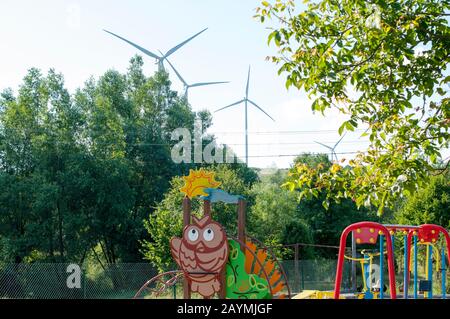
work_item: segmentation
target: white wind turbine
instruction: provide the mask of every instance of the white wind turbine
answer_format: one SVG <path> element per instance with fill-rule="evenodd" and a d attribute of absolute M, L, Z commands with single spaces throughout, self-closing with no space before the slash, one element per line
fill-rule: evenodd
<path fill-rule="evenodd" d="M 233 106 L 238 105 L 244 102 L 245 108 L 245 151 L 246 163 L 248 167 L 248 103 L 252 104 L 254 106 L 262 112 L 267 116 L 274 121 L 275 121 L 272 117 L 254 102 L 248 98 L 249 89 L 250 71 L 250 67 L 249 65 L 247 83 L 246 88 L 245 97 L 241 100 L 221 108 L 214 112 L 218 112 L 225 109 Z"/>
<path fill-rule="evenodd" d="M 187 101 L 188 99 L 188 92 L 190 88 L 205 86 L 212 85 L 220 84 L 229 83 L 228 81 L 210 82 L 202 82 L 190 84 L 184 79 L 172 64 L 167 58 L 166 60 L 169 64 L 181 82 L 183 83 L 185 91 L 184 94 Z"/>
<path fill-rule="evenodd" d="M 336 161 L 339 161 L 338 158 L 336 151 L 336 149 L 337 147 L 345 136 L 347 134 L 344 134 L 337 142 L 333 147 L 331 147 L 327 145 L 317 141 L 314 142 L 325 147 L 331 151 L 330 155 L 331 155 L 330 161 L 331 160 L 332 162 L 335 157 Z"/>

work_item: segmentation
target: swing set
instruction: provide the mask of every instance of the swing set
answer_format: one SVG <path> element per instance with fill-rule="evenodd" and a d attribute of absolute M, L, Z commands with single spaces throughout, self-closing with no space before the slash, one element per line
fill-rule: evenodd
<path fill-rule="evenodd" d="M 408 293 L 410 282 L 411 267 L 413 278 L 413 298 L 417 299 L 422 296 L 426 299 L 433 299 L 433 258 L 436 265 L 436 271 L 441 272 L 441 298 L 446 300 L 446 261 L 450 262 L 450 235 L 446 229 L 438 225 L 426 224 L 419 226 L 397 225 L 384 225 L 373 222 L 360 222 L 348 226 L 343 232 L 341 236 L 334 293 L 334 299 L 351 296 L 341 296 L 341 287 L 344 260 L 349 260 L 354 264 L 359 261 L 362 271 L 363 287 L 361 292 L 352 295 L 359 299 L 384 299 L 384 269 L 385 255 L 387 256 L 388 272 L 391 299 L 397 299 L 395 276 L 394 247 L 396 235 L 402 235 L 404 244 L 404 269 L 403 298 L 407 299 L 410 297 Z M 418 269 L 418 246 L 426 246 L 425 265 L 425 280 L 419 280 Z M 365 244 L 375 245 L 379 242 L 379 251 L 360 250 L 362 257 L 356 257 L 356 245 Z M 379 279 L 374 287 L 372 285 L 373 261 L 375 257 L 379 257 Z M 352 234 L 352 256 L 345 255 L 347 236 Z M 440 242 L 442 248 L 437 247 Z M 444 236 L 442 241 L 440 235 Z M 414 258 L 411 260 L 411 253 Z"/>
<path fill-rule="evenodd" d="M 422 292 L 424 298 L 429 299 L 433 298 L 433 254 L 435 257 L 437 271 L 441 271 L 441 286 L 442 298 L 446 299 L 446 251 L 449 264 L 450 264 L 450 236 L 447 230 L 441 226 L 430 224 L 425 224 L 417 227 L 409 226 L 411 228 L 403 231 L 405 249 L 404 254 L 405 265 L 404 280 L 404 299 L 408 298 L 408 291 L 410 280 L 410 269 L 411 251 L 413 251 L 413 298 L 417 299 Z M 418 280 L 418 249 L 420 244 L 426 246 L 425 266 L 426 280 Z M 442 248 L 439 252 L 438 244 L 440 235 L 443 235 L 446 246 L 446 249 Z M 439 263 L 441 268 L 439 269 Z"/>

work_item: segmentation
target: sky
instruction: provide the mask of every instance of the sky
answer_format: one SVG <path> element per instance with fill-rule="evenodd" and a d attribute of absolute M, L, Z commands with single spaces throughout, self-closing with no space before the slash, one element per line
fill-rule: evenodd
<path fill-rule="evenodd" d="M 213 125 L 208 132 L 216 135 L 219 142 L 229 144 L 240 158 L 244 160 L 244 105 L 235 106 L 217 113 L 212 113 L 219 108 L 240 100 L 244 97 L 248 68 L 251 64 L 251 73 L 249 97 L 274 118 L 275 122 L 253 107 L 249 106 L 249 166 L 263 168 L 270 167 L 285 168 L 291 165 L 294 155 L 304 152 L 330 152 L 316 141 L 332 146 L 340 138 L 337 129 L 345 117 L 332 111 L 325 116 L 311 112 L 311 102 L 304 93 L 294 89 L 288 91 L 285 87 L 285 78 L 277 75 L 278 67 L 264 59 L 276 51 L 267 45 L 267 37 L 270 31 L 253 17 L 259 1 L 201 0 L 131 0 L 127 1 L 111 0 L 39 0 L 1 0 L 0 5 L 0 90 L 10 87 L 16 91 L 29 68 L 36 67 L 46 72 L 52 67 L 64 75 L 67 87 L 72 93 L 91 76 L 98 77 L 111 68 L 125 73 L 131 57 L 139 52 L 131 46 L 102 31 L 106 29 L 122 36 L 153 52 L 166 51 L 203 29 L 209 29 L 187 44 L 171 56 L 170 60 L 187 82 L 231 81 L 227 84 L 191 89 L 189 93 L 189 100 L 194 111 L 208 109 L 213 115 Z M 360 137 L 361 131 L 346 135 L 336 150 L 340 159 L 355 156 L 350 153 L 365 149 L 368 145 L 368 140 Z M 157 69 L 154 59 L 144 56 L 146 75 L 152 75 Z M 183 85 L 166 64 L 174 89 L 183 92 Z"/>

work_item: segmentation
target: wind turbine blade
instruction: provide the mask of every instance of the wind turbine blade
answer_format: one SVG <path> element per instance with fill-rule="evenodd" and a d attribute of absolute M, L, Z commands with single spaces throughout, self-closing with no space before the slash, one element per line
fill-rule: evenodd
<path fill-rule="evenodd" d="M 333 148 L 329 146 L 319 142 L 316 141 L 314 142 L 325 147 L 331 150 L 333 150 Z"/>
<path fill-rule="evenodd" d="M 164 58 L 166 58 L 172 54 L 187 43 L 202 33 L 208 29 L 209 28 L 206 28 L 204 29 L 186 40 L 177 45 L 168 51 L 167 52 L 164 56 Z"/>
<path fill-rule="evenodd" d="M 216 112 L 218 112 L 225 109 L 239 104 L 245 101 L 244 99 L 242 100 L 241 100 L 232 104 L 229 105 L 221 108 L 215 111 Z"/>
<path fill-rule="evenodd" d="M 260 110 L 261 111 L 271 119 L 275 122 L 275 120 L 266 112 L 260 107 L 255 103 L 252 101 L 248 99 L 247 99 L 249 103 L 250 103 Z"/>
<path fill-rule="evenodd" d="M 345 136 L 347 134 L 345 133 L 334 146 L 333 149 L 334 150 L 342 140 Z"/>
<path fill-rule="evenodd" d="M 189 86 L 191 87 L 195 87 L 211 85 L 219 84 L 230 83 L 227 81 L 222 81 L 218 82 L 210 82 L 196 83 Z"/>
<path fill-rule="evenodd" d="M 161 58 L 161 57 L 147 50 L 132 42 L 124 38 L 109 31 L 105 30 L 102 30 L 122 40 L 136 48 L 145 54 L 149 56 L 158 60 L 162 59 Z"/>
<path fill-rule="evenodd" d="M 248 75 L 246 87 L 246 98 L 248 99 L 249 88 L 250 72 L 250 67 L 249 65 L 248 74 Z"/>
<path fill-rule="evenodd" d="M 168 59 L 165 59 L 171 67 L 181 82 L 187 87 L 190 86 L 187 83 L 182 77 L 172 64 Z"/>

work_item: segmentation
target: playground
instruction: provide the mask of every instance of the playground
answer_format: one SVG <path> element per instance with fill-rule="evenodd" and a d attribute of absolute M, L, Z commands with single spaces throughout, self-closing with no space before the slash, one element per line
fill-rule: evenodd
<path fill-rule="evenodd" d="M 385 225 L 375 222 L 360 222 L 350 225 L 344 229 L 341 235 L 337 257 L 333 290 L 309 290 L 293 291 L 286 271 L 274 252 L 259 240 L 246 235 L 246 201 L 244 197 L 227 193 L 219 188 L 220 184 L 214 178 L 214 173 L 201 170 L 191 171 L 188 177 L 184 177 L 185 184 L 180 190 L 185 196 L 183 202 L 183 233 L 181 238 L 172 238 L 170 245 L 171 253 L 179 269 L 159 274 L 149 280 L 139 289 L 133 298 L 181 298 L 276 299 L 447 299 L 448 266 L 450 262 L 450 237 L 448 231 L 441 226 L 429 224 L 419 225 Z M 236 206 L 237 237 L 233 237 L 218 223 L 213 220 L 214 204 L 220 202 Z M 191 201 L 197 197 L 203 202 L 203 216 L 194 216 L 191 212 Z M 342 289 L 344 272 L 351 283 L 346 289 Z M 403 264 L 396 262 L 396 253 L 402 251 Z M 182 286 L 181 292 L 176 286 Z M 440 294 L 433 293 L 440 290 Z"/>
<path fill-rule="evenodd" d="M 0 300 L 59 299 L 89 300 L 102 299 L 123 299 L 132 304 L 170 299 L 199 300 L 206 304 L 220 303 L 249 304 L 238 300 L 255 300 L 297 307 L 302 302 L 314 307 L 314 299 L 331 300 L 331 304 L 365 304 L 364 300 L 376 300 L 360 313 L 353 309 L 348 314 L 366 315 L 378 300 L 450 300 L 450 45 L 450 1 L 412 0 L 377 1 L 281 0 L 229 1 L 62 1 L 0 1 L 2 41 L 0 88 Z"/>
<path fill-rule="evenodd" d="M 75 280 L 74 264 L 65 263 L 1 264 L 0 281 L 0 298 L 15 299 L 195 299 L 203 298 L 239 299 L 449 299 L 449 248 L 450 238 L 447 230 L 439 225 L 397 225 L 366 221 L 354 223 L 341 230 L 340 241 L 333 245 L 304 244 L 329 251 L 326 258 L 306 257 L 301 243 L 281 247 L 264 244 L 266 238 L 255 238 L 249 235 L 248 225 L 251 221 L 247 200 L 244 196 L 225 192 L 211 170 L 190 170 L 190 175 L 182 177 L 184 185 L 176 190 L 182 199 L 180 210 L 183 228 L 161 249 L 169 252 L 173 261 L 168 271 L 159 271 L 150 263 L 81 264 L 78 272 L 80 276 Z M 223 207 L 229 207 L 237 227 L 231 231 L 218 222 Z M 281 248 L 289 249 L 294 253 L 285 258 L 279 254 Z"/>

